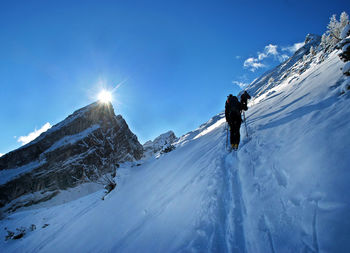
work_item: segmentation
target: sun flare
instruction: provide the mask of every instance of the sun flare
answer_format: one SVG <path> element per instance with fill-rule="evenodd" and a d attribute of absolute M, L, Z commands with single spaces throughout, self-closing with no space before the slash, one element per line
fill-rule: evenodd
<path fill-rule="evenodd" d="M 108 103 L 112 101 L 112 96 L 111 92 L 110 92 L 106 90 L 102 90 L 99 94 L 98 97 L 99 101 L 103 103 Z"/>

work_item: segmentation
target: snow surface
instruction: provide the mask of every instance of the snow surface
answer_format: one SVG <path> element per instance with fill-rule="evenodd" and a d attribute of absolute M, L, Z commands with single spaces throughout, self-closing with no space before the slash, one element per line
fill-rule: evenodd
<path fill-rule="evenodd" d="M 292 79 L 287 78 L 258 97 L 253 99 L 247 112 L 248 138 L 243 124 L 241 130 L 242 139 L 238 152 L 229 153 L 226 149 L 226 125 L 223 113 L 218 114 L 197 129 L 183 136 L 175 144 L 177 149 L 158 158 L 144 159 L 139 167 L 132 163 L 123 163 L 117 172 L 117 187 L 102 201 L 103 191 L 99 190 L 86 196 L 66 203 L 29 210 L 18 211 L 1 220 L 1 226 L 13 231 L 22 226 L 27 228 L 34 223 L 38 229 L 29 232 L 21 239 L 5 241 L 6 230 L 0 229 L 0 247 L 3 252 L 350 252 L 350 172 L 349 168 L 350 120 L 349 93 L 341 94 L 340 87 L 344 80 L 341 69 L 343 65 L 335 52 L 319 64 L 312 64 L 301 74 Z"/>
<path fill-rule="evenodd" d="M 29 146 L 42 140 L 51 134 L 65 126 L 70 124 L 72 122 L 78 118 L 82 117 L 85 113 L 91 110 L 93 110 L 101 104 L 98 102 L 94 102 L 89 105 L 82 108 L 74 112 L 70 115 L 64 120 L 57 124 L 53 126 L 46 131 L 41 134 L 36 138 L 30 142 L 24 145 L 17 149 L 21 149 Z"/>
<path fill-rule="evenodd" d="M 346 62 L 343 68 L 343 74 L 347 74 L 345 73 L 350 74 L 350 61 L 348 62 Z"/>
<path fill-rule="evenodd" d="M 57 141 L 49 148 L 43 153 L 46 153 L 51 152 L 63 146 L 70 145 L 72 145 L 77 142 L 86 137 L 92 132 L 101 127 L 100 126 L 99 124 L 95 124 L 81 132 L 78 133 L 74 135 L 69 135 L 64 137 Z"/>
<path fill-rule="evenodd" d="M 350 47 L 350 43 L 348 43 L 344 45 L 341 50 L 344 52 L 346 52 L 349 48 Z"/>
<path fill-rule="evenodd" d="M 17 177 L 23 174 L 31 171 L 46 163 L 45 159 L 41 160 L 37 160 L 16 168 L 12 169 L 0 170 L 0 185 L 4 184 Z M 96 124 L 92 126 L 77 134 L 73 135 L 68 135 L 54 143 L 50 148 L 46 150 L 43 154 L 54 151 L 56 149 L 66 145 L 71 145 L 87 136 L 92 132 L 100 127 L 98 124 Z M 43 157 L 42 154 L 41 157 Z"/>
<path fill-rule="evenodd" d="M 35 160 L 37 161 L 31 162 L 29 163 L 19 167 L 12 169 L 10 169 L 0 170 L 0 185 L 4 184 L 15 178 L 36 168 L 37 168 L 47 162 L 44 160 L 38 161 L 40 160 Z"/>

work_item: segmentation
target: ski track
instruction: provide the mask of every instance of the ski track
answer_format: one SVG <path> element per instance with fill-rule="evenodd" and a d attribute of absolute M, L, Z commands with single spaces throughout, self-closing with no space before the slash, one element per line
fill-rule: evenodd
<path fill-rule="evenodd" d="M 313 231 L 312 230 L 313 245 L 315 252 L 318 253 L 319 251 L 319 245 L 317 233 L 317 221 L 318 201 L 316 201 L 313 217 L 312 225 Z"/>
<path fill-rule="evenodd" d="M 242 195 L 242 189 L 239 172 L 237 152 L 233 151 L 224 157 L 224 166 L 223 167 L 225 171 L 226 185 L 227 191 L 229 195 L 226 199 L 227 215 L 225 227 L 226 227 L 226 234 L 225 238 L 228 252 L 247 252 L 246 246 L 246 242 L 244 230 L 244 221 L 245 207 Z"/>

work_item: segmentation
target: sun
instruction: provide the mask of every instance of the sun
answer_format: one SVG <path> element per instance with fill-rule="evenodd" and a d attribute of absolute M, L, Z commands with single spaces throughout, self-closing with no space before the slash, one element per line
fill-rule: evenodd
<path fill-rule="evenodd" d="M 112 96 L 111 92 L 110 92 L 106 90 L 102 90 L 98 95 L 98 98 L 100 102 L 104 103 L 108 103 L 112 101 Z"/>

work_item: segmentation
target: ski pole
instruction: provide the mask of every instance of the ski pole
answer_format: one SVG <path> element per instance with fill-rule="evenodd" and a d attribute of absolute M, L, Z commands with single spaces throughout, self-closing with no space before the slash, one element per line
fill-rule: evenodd
<path fill-rule="evenodd" d="M 243 111 L 244 122 L 245 124 L 246 131 L 246 135 L 248 138 L 248 133 L 246 121 L 245 112 Z"/>
<path fill-rule="evenodd" d="M 226 150 L 228 146 L 228 124 L 226 121 Z"/>

